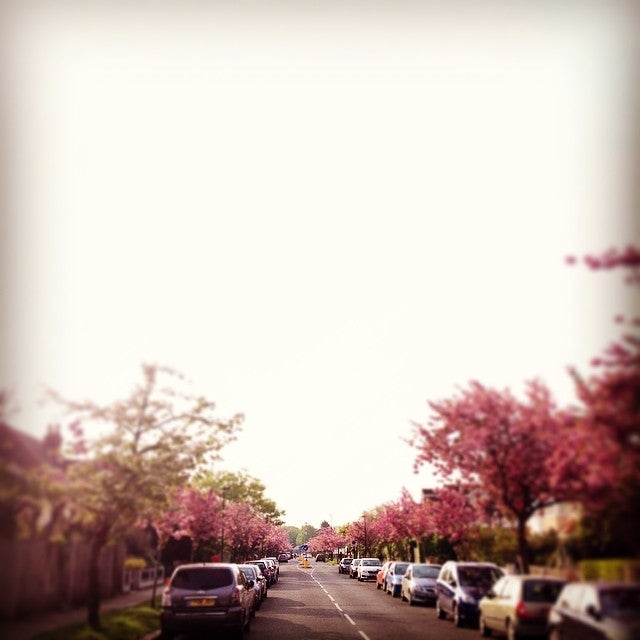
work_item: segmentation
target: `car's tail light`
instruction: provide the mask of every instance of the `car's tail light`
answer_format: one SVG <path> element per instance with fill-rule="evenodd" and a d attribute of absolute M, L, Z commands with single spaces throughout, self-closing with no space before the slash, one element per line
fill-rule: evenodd
<path fill-rule="evenodd" d="M 170 589 L 167 585 L 163 590 L 162 595 L 161 607 L 170 607 L 172 603 L 171 600 L 171 591 Z"/>
<path fill-rule="evenodd" d="M 516 615 L 520 618 L 526 619 L 531 617 L 531 613 L 527 608 L 524 602 L 520 601 L 516 606 Z"/>
<path fill-rule="evenodd" d="M 242 587 L 238 586 L 236 586 L 232 592 L 231 597 L 231 604 L 234 605 L 240 605 L 241 603 L 241 591 Z"/>

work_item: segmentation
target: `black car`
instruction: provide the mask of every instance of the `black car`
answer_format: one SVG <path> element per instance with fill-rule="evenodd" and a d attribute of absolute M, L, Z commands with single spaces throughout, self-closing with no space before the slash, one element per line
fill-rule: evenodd
<path fill-rule="evenodd" d="M 585 581 L 565 584 L 549 614 L 549 640 L 582 640 L 594 638 L 601 640 L 638 640 L 640 636 L 640 583 L 597 582 Z"/>
<path fill-rule="evenodd" d="M 320 553 L 316 555 L 315 560 L 317 562 L 324 562 L 326 561 L 326 557 L 325 554 Z"/>

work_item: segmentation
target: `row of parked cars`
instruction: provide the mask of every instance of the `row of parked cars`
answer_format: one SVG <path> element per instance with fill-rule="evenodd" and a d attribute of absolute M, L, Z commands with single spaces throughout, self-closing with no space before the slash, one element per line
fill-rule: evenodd
<path fill-rule="evenodd" d="M 378 567 L 375 579 L 377 588 L 412 605 L 422 603 L 434 605 L 439 619 L 451 618 L 457 626 L 476 626 L 482 636 L 500 635 L 512 640 L 528 637 L 547 638 L 551 640 L 640 640 L 640 584 L 616 582 L 570 582 L 549 576 L 507 574 L 494 563 L 448 561 L 443 564 L 417 563 L 390 561 L 382 563 L 377 559 L 366 558 L 360 559 L 342 558 L 337 570 L 361 581 L 370 579 L 370 572 L 363 578 L 364 561 L 377 560 Z"/>
<path fill-rule="evenodd" d="M 250 623 L 267 595 L 268 589 L 279 581 L 279 560 L 273 557 L 249 560 L 242 564 L 232 563 L 196 563 L 181 565 L 175 569 L 163 591 L 160 619 L 162 640 L 168 640 L 178 634 L 196 632 L 229 632 L 233 638 L 242 638 L 250 628 Z"/>

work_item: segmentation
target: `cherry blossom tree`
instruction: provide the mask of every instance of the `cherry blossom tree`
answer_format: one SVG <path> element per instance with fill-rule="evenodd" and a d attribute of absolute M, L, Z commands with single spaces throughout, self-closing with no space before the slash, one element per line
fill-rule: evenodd
<path fill-rule="evenodd" d="M 608 508 L 615 499 L 616 512 L 624 514 L 619 523 L 636 530 L 628 539 L 634 538 L 637 550 L 637 527 L 640 522 L 639 506 L 640 500 L 640 353 L 639 317 L 626 317 L 619 313 L 614 320 L 624 329 L 621 337 L 606 348 L 601 355 L 592 360 L 593 371 L 587 377 L 574 368 L 569 371 L 574 379 L 580 405 L 569 414 L 574 426 L 570 447 L 559 449 L 555 457 L 555 481 L 570 484 L 581 498 L 588 511 L 595 514 Z M 591 270 L 602 271 L 623 269 L 631 292 L 637 294 L 640 289 L 640 250 L 630 245 L 623 250 L 611 249 L 599 256 L 585 256 L 583 261 Z M 576 258 L 570 258 L 569 263 L 577 263 Z"/>
<path fill-rule="evenodd" d="M 268 527 L 266 535 L 263 541 L 263 555 L 270 556 L 276 556 L 281 552 L 291 550 L 291 544 L 287 530 L 283 526 L 271 523 L 268 523 Z"/>
<path fill-rule="evenodd" d="M 157 531 L 161 548 L 171 538 L 178 540 L 187 537 L 191 540 L 191 560 L 193 561 L 201 547 L 212 540 L 217 541 L 221 535 L 222 515 L 222 501 L 213 490 L 200 490 L 190 486 L 178 488 L 170 508 L 155 520 L 153 525 Z"/>
<path fill-rule="evenodd" d="M 362 554 L 369 555 L 384 541 L 382 524 L 378 518 L 375 510 L 369 510 L 364 512 L 361 518 L 348 524 L 346 531 L 346 538 L 349 543 L 355 543 L 355 547 L 362 547 Z"/>
<path fill-rule="evenodd" d="M 604 462 L 599 470 L 609 476 L 614 472 L 618 484 L 627 481 L 638 482 L 640 478 L 640 335 L 637 329 L 640 325 L 640 317 L 626 318 L 619 314 L 614 320 L 627 328 L 621 338 L 608 346 L 602 355 L 591 360 L 595 371 L 590 377 L 583 377 L 574 367 L 570 370 L 576 384 L 577 394 L 585 409 L 579 417 L 579 423 L 583 428 L 580 432 L 591 455 L 597 454 Z M 628 270 L 626 281 L 636 289 L 640 291 L 640 250 L 630 246 L 623 251 L 612 249 L 599 256 L 585 256 L 585 263 L 593 270 L 623 268 Z M 604 444 L 606 452 L 601 451 Z"/>
<path fill-rule="evenodd" d="M 347 545 L 347 541 L 344 536 L 339 534 L 330 526 L 320 527 L 319 533 L 308 541 L 309 549 L 312 553 L 323 552 L 321 551 L 332 552 L 336 549 L 343 547 Z"/>
<path fill-rule="evenodd" d="M 426 532 L 425 523 L 420 519 L 423 512 L 420 504 L 415 502 L 407 490 L 403 488 L 400 498 L 396 501 L 381 505 L 375 509 L 375 525 L 380 547 L 386 547 L 388 557 L 411 559 L 411 549 L 415 544 Z"/>
<path fill-rule="evenodd" d="M 231 561 L 241 561 L 255 554 L 256 549 L 261 549 L 269 533 L 270 526 L 265 520 L 258 516 L 253 508 L 246 502 L 229 503 L 225 509 L 224 517 L 225 525 L 225 538 L 231 551 Z"/>
<path fill-rule="evenodd" d="M 526 385 L 525 400 L 518 400 L 509 390 L 499 391 L 474 382 L 450 399 L 428 403 L 433 413 L 426 425 L 415 423 L 412 444 L 418 451 L 415 463 L 416 469 L 428 462 L 449 488 L 449 493 L 442 493 L 436 513 L 441 512 L 437 526 L 440 530 L 446 521 L 446 510 L 456 512 L 456 506 L 452 499 L 457 495 L 465 511 L 469 498 L 479 520 L 500 515 L 514 521 L 517 531 L 519 559 L 523 571 L 527 571 L 529 554 L 526 527 L 527 520 L 539 509 L 552 504 L 563 497 L 551 483 L 548 464 L 555 447 L 561 443 L 565 425 L 547 388 L 540 381 L 531 381 Z M 456 486 L 464 490 L 462 496 Z"/>

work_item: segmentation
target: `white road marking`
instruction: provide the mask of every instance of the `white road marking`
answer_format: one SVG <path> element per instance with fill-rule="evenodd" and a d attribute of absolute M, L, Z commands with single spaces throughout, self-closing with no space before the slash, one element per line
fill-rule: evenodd
<path fill-rule="evenodd" d="M 356 626 L 356 624 L 353 620 L 349 615 L 345 613 L 344 616 L 353 626 Z"/>

